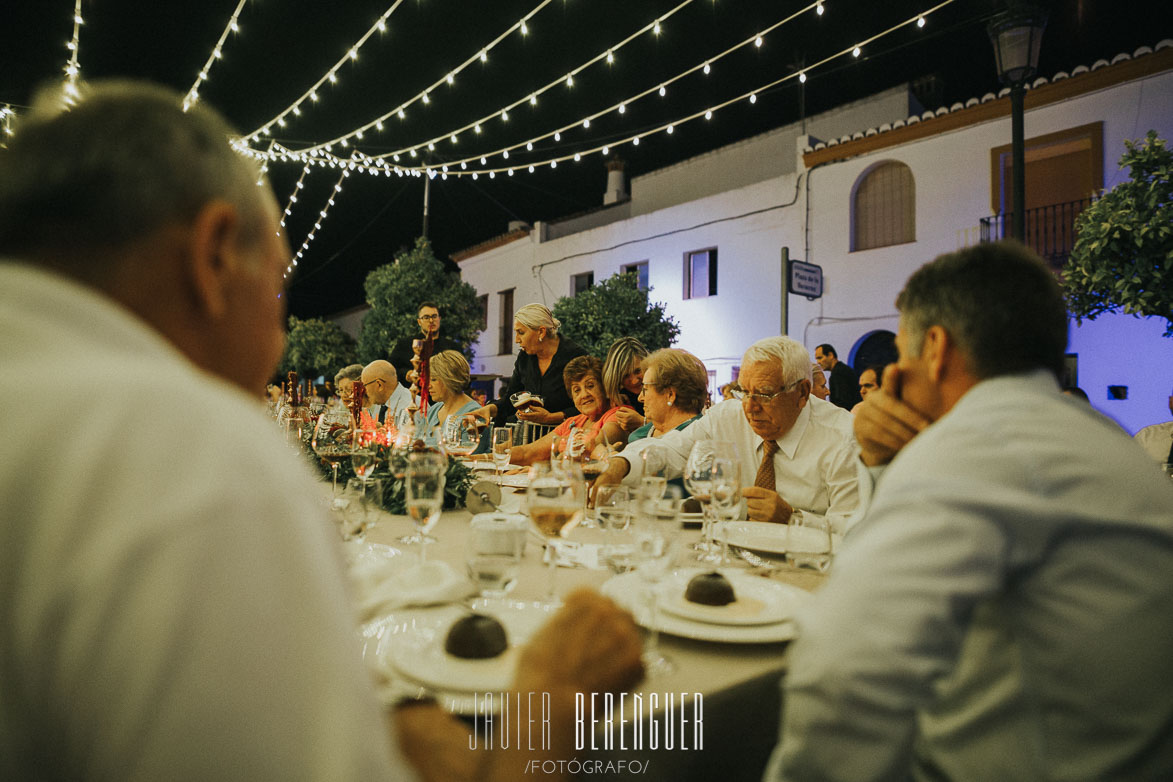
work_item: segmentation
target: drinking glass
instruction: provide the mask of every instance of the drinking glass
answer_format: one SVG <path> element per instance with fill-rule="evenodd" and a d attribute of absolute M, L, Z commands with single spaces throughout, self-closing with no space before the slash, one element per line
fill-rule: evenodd
<path fill-rule="evenodd" d="M 361 429 L 355 432 L 353 448 L 351 455 L 351 463 L 357 477 L 365 481 L 370 479 L 376 467 L 377 445 L 377 433 L 370 429 Z"/>
<path fill-rule="evenodd" d="M 728 546 L 724 531 L 726 522 L 736 519 L 740 515 L 741 505 L 741 466 L 738 460 L 719 456 L 713 460 L 711 471 L 711 502 L 713 513 L 713 521 L 708 525 L 706 542 L 710 548 L 703 561 L 727 564 Z M 719 541 L 716 528 L 719 523 L 721 527 Z"/>
<path fill-rule="evenodd" d="M 648 603 L 648 639 L 643 655 L 645 669 L 649 678 L 670 673 L 676 669 L 675 663 L 659 651 L 658 611 L 659 607 L 659 586 L 670 570 L 674 559 L 679 530 L 680 490 L 673 486 L 667 489 L 664 496 L 658 498 L 644 497 L 638 502 L 635 516 L 632 522 L 636 571 L 645 584 Z"/>
<path fill-rule="evenodd" d="M 667 478 L 660 476 L 644 476 L 641 480 L 639 491 L 639 497 L 656 498 L 662 498 L 667 488 Z"/>
<path fill-rule="evenodd" d="M 495 427 L 492 432 L 491 447 L 491 453 L 497 482 L 500 483 L 501 471 L 510 462 L 510 451 L 513 443 L 512 430 L 507 427 Z"/>
<path fill-rule="evenodd" d="M 825 516 L 794 509 L 787 525 L 785 561 L 792 567 L 813 569 L 819 572 L 826 572 L 830 566 L 833 555 L 833 544 L 830 525 Z"/>
<path fill-rule="evenodd" d="M 585 514 L 586 498 L 586 485 L 581 473 L 574 465 L 560 467 L 546 463 L 537 463 L 531 469 L 526 493 L 528 513 L 535 526 L 547 541 L 546 552 L 548 575 L 546 602 L 551 605 L 557 602 L 555 596 L 557 557 L 554 540 L 564 536 L 580 522 Z"/>
<path fill-rule="evenodd" d="M 602 553 L 603 559 L 614 573 L 621 574 L 634 569 L 633 536 L 631 528 L 632 508 L 632 493 L 628 487 L 621 485 L 609 485 L 596 488 L 595 509 L 604 537 Z"/>
<path fill-rule="evenodd" d="M 426 559 L 426 544 L 436 542 L 436 539 L 427 534 L 440 518 L 443 504 L 447 465 L 447 460 L 444 455 L 433 451 L 412 452 L 408 457 L 405 472 L 405 487 L 406 509 L 416 528 L 413 534 L 400 538 L 400 542 L 418 545 L 421 562 Z"/>
<path fill-rule="evenodd" d="M 356 430 L 355 422 L 349 411 L 341 406 L 335 406 L 324 411 L 319 417 L 313 432 L 311 444 L 316 455 L 330 463 L 333 473 L 332 495 L 336 497 L 338 493 L 337 479 L 339 462 L 350 457 L 353 450 Z"/>
<path fill-rule="evenodd" d="M 353 478 L 348 480 L 344 489 L 335 501 L 334 506 L 339 515 L 341 537 L 345 540 L 362 540 L 369 525 L 371 512 L 367 498 L 367 487 L 364 481 L 358 478 Z"/>
<path fill-rule="evenodd" d="M 466 542 L 466 566 L 469 577 L 477 585 L 480 595 L 485 601 L 504 598 L 516 584 L 527 534 L 523 518 L 499 513 L 485 513 L 473 517 Z"/>
<path fill-rule="evenodd" d="M 732 443 L 712 440 L 699 440 L 694 443 L 686 462 L 683 474 L 684 485 L 696 500 L 701 504 L 703 517 L 702 539 L 694 545 L 694 550 L 698 552 L 698 559 L 707 562 L 720 562 L 720 553 L 718 547 L 712 543 L 712 527 L 715 512 L 712 503 L 713 462 L 719 457 L 731 458 L 735 455 Z"/>
<path fill-rule="evenodd" d="M 442 440 L 447 453 L 461 457 L 467 457 L 475 451 L 479 444 L 481 431 L 476 418 L 468 415 L 462 416 L 451 415 L 445 420 L 442 430 Z"/>

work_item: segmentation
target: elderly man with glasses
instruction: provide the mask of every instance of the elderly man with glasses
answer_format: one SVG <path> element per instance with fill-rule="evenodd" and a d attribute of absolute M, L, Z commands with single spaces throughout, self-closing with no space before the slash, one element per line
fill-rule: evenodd
<path fill-rule="evenodd" d="M 835 419 L 837 408 L 809 397 L 811 386 L 809 356 L 804 346 L 787 337 L 770 337 L 754 343 L 744 354 L 739 380 L 741 388 L 740 399 L 723 401 L 686 430 L 666 433 L 663 437 L 635 442 L 614 458 L 596 485 L 624 482 L 637 486 L 645 470 L 672 478 L 682 475 L 691 447 L 699 440 L 727 441 L 735 447 L 740 463 L 749 520 L 786 523 L 795 509 L 826 515 L 835 531 L 843 532 L 858 506 L 855 444 Z"/>
<path fill-rule="evenodd" d="M 410 392 L 398 381 L 396 370 L 390 362 L 379 359 L 363 367 L 361 377 L 369 404 L 371 415 L 380 423 L 394 423 L 399 413 L 411 405 L 412 400 Z"/>

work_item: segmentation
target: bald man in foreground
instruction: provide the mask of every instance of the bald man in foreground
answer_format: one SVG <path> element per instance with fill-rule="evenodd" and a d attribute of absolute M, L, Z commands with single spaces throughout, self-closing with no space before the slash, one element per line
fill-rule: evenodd
<path fill-rule="evenodd" d="M 278 207 L 254 164 L 230 149 L 231 128 L 201 103 L 184 112 L 180 95 L 141 83 L 99 83 L 67 113 L 40 107 L 24 117 L 0 158 L 0 391 L 21 404 L 0 408 L 0 481 L 5 508 L 0 519 L 0 570 L 6 582 L 0 604 L 0 779 L 235 780 L 517 779 L 531 759 L 573 758 L 574 693 L 625 690 L 641 677 L 640 641 L 630 616 L 594 593 L 576 594 L 524 650 L 513 690 L 549 694 L 550 740 L 536 751 L 470 751 L 467 727 L 431 703 L 385 711 L 360 656 L 336 540 L 307 467 L 286 449 L 257 401 L 282 352 L 289 249 L 278 233 Z M 51 393 L 27 393 L 29 376 L 43 388 L 85 387 L 81 407 L 62 417 Z"/>

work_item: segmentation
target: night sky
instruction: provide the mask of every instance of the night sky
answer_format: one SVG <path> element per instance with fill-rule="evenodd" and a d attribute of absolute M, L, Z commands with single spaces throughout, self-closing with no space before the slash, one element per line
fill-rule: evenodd
<path fill-rule="evenodd" d="M 485 121 L 479 135 L 470 130 L 418 153 L 438 168 L 452 160 L 523 143 L 664 82 L 812 4 L 801 0 L 695 0 L 614 53 L 614 62 L 590 65 L 567 87 L 564 75 L 676 8 L 684 0 L 552 0 L 527 22 L 528 34 L 513 31 L 480 62 L 478 53 L 542 2 L 538 0 L 403 0 L 387 20 L 387 33 L 376 33 L 301 112 L 271 136 L 293 150 L 337 137 L 417 97 L 439 79 L 427 106 L 417 101 L 354 144 L 367 156 L 407 148 L 489 115 L 554 81 L 563 83 L 509 112 Z M 931 8 L 940 1 L 827 0 L 822 17 L 811 10 L 712 65 L 709 75 L 697 72 L 656 93 L 576 128 L 490 163 L 522 166 L 515 176 L 433 179 L 429 236 L 441 258 L 505 231 L 509 220 L 546 221 L 601 205 L 606 176 L 600 153 L 527 173 L 528 163 L 608 145 L 626 162 L 631 177 L 799 119 L 801 107 L 811 114 L 926 75 L 916 88 L 930 109 L 999 89 L 985 23 L 1002 4 L 993 0 L 958 0 L 929 16 L 923 29 L 913 25 L 810 71 L 804 88 L 794 79 L 716 112 L 711 120 L 693 120 L 630 145 L 630 137 L 754 90 Z M 229 36 L 199 95 L 249 134 L 278 115 L 333 67 L 392 4 L 391 0 L 353 0 L 336 4 L 299 0 L 250 0 L 239 16 L 240 31 Z M 295 274 L 289 297 L 291 313 L 305 317 L 329 314 L 362 303 L 365 274 L 410 245 L 421 230 L 424 178 L 356 175 L 349 176 Z M 224 29 L 239 0 L 84 0 L 79 55 L 83 78 L 118 76 L 145 78 L 188 92 Z M 1166 1 L 1053 0 L 1039 70 L 1045 76 L 1173 37 Z M 0 102 L 26 106 L 37 84 L 59 78 L 69 56 L 74 0 L 10 1 L 0 7 Z M 300 247 L 339 177 L 336 170 L 316 168 L 307 176 L 286 231 L 293 249 Z M 303 167 L 292 162 L 271 164 L 270 177 L 283 207 Z M 444 77 L 471 56 L 477 60 L 447 84 Z M 354 147 L 333 149 L 345 157 Z"/>

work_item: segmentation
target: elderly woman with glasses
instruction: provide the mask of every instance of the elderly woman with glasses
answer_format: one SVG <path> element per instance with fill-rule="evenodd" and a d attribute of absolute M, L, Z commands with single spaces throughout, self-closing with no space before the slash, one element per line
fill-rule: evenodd
<path fill-rule="evenodd" d="M 628 439 L 629 443 L 647 437 L 659 437 L 669 431 L 682 430 L 700 418 L 708 393 L 708 378 L 706 368 L 698 358 L 683 350 L 668 348 L 656 351 L 645 358 L 642 363 L 643 374 L 640 398 L 643 403 L 647 422 L 632 432 Z"/>
<path fill-rule="evenodd" d="M 524 466 L 549 459 L 551 447 L 557 437 L 562 443 L 576 432 L 581 434 L 575 439 L 581 439 L 579 452 L 589 454 L 600 444 L 622 442 L 627 435 L 615 419 L 620 408 L 613 405 L 605 393 L 602 378 L 602 362 L 594 356 L 579 356 L 568 362 L 563 374 L 564 383 L 571 393 L 578 415 L 568 418 L 552 431 L 533 443 L 514 446 L 510 453 L 510 460 L 513 464 Z"/>

